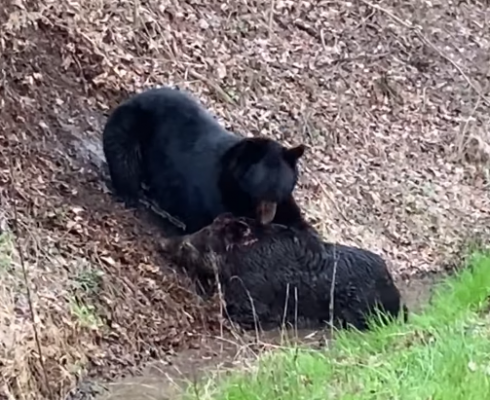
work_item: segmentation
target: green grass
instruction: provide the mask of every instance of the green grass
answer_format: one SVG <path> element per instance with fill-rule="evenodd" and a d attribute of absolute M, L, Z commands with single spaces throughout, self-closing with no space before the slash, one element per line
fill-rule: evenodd
<path fill-rule="evenodd" d="M 191 386 L 184 398 L 206 400 L 317 400 L 333 399 L 352 400 L 400 399 L 409 400 L 479 400 L 490 399 L 490 320 L 488 308 L 488 298 L 490 294 L 490 254 L 477 253 L 471 258 L 467 267 L 438 287 L 430 304 L 418 315 L 412 314 L 408 325 L 397 322 L 383 327 L 379 326 L 366 333 L 342 331 L 338 333 L 330 349 L 323 351 L 317 351 L 296 347 L 290 347 L 263 354 L 252 369 L 236 371 L 227 377 L 211 379 L 197 386 Z"/>

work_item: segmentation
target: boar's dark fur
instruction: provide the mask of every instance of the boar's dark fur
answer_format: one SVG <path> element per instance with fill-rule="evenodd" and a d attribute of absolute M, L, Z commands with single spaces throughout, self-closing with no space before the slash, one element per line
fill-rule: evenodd
<path fill-rule="evenodd" d="M 204 282 L 212 281 L 217 274 L 223 291 L 228 316 L 246 329 L 254 329 L 258 321 L 263 330 L 276 328 L 284 323 L 301 328 L 319 328 L 331 321 L 330 309 L 331 287 L 335 264 L 336 272 L 334 292 L 333 321 L 335 326 L 344 328 L 352 326 L 360 330 L 368 329 L 367 317 L 377 309 L 382 317 L 397 317 L 401 310 L 406 321 L 408 310 L 402 303 L 400 294 L 384 261 L 381 257 L 367 250 L 338 244 L 325 243 L 313 229 L 297 229 L 274 224 L 263 226 L 249 218 L 235 218 L 229 214 L 224 214 L 214 220 L 212 224 L 191 235 L 167 239 L 162 242 L 162 250 L 177 264 L 185 268 L 189 274 Z"/>
<path fill-rule="evenodd" d="M 275 211 L 268 212 L 273 221 L 287 225 L 301 225 L 303 221 L 300 210 L 292 196 L 298 177 L 297 164 L 305 149 L 303 145 L 287 148 L 272 139 L 262 138 L 242 138 L 226 131 L 208 111 L 183 90 L 164 87 L 149 90 L 131 97 L 116 108 L 109 117 L 103 132 L 103 148 L 115 194 L 129 206 L 135 206 L 143 191 L 142 187 L 147 186 L 146 196 L 157 204 L 159 208 L 182 222 L 186 227 L 186 232 L 191 233 L 209 224 L 221 213 L 230 212 L 237 216 L 256 217 L 261 204 L 275 204 Z"/>

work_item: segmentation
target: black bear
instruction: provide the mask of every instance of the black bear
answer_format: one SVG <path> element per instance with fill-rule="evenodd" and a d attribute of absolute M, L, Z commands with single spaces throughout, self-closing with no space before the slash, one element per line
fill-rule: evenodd
<path fill-rule="evenodd" d="M 204 283 L 204 287 L 216 289 L 210 283 L 218 278 L 226 305 L 226 312 L 229 318 L 246 329 L 253 329 L 257 326 L 264 330 L 277 328 L 283 324 L 295 326 L 300 329 L 316 329 L 332 322 L 336 327 L 345 328 L 352 326 L 360 330 L 368 329 L 367 317 L 377 310 L 384 321 L 397 317 L 401 313 L 406 321 L 408 310 L 402 302 L 400 293 L 383 259 L 370 251 L 354 247 L 323 242 L 314 229 L 298 229 L 275 224 L 263 225 L 250 218 L 237 218 L 228 213 L 216 218 L 212 224 L 193 234 L 163 239 L 160 244 L 161 250 L 171 261 L 187 270 L 190 276 Z M 333 316 L 330 306 L 332 281 L 336 282 L 334 287 Z"/>
<path fill-rule="evenodd" d="M 225 130 L 212 115 L 193 98 L 181 89 L 164 87 L 147 90 L 130 98 L 118 106 L 109 117 L 103 132 L 103 148 L 115 194 L 131 206 L 136 205 L 144 186 L 147 196 L 162 210 L 181 221 L 185 226 L 186 233 L 192 233 L 211 223 L 219 215 L 226 212 L 257 219 L 266 224 L 272 221 L 289 226 L 299 226 L 303 224 L 302 214 L 292 195 L 298 179 L 298 162 L 305 150 L 304 145 L 288 148 L 271 139 L 263 138 L 241 138 Z"/>

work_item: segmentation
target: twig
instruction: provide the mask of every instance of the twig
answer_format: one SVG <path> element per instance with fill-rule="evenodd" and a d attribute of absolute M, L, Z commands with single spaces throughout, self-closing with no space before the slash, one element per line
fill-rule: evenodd
<path fill-rule="evenodd" d="M 289 296 L 290 285 L 288 282 L 286 289 L 286 296 L 285 300 L 284 309 L 283 315 L 282 324 L 281 324 L 283 328 L 285 327 L 287 315 L 288 304 Z"/>
<path fill-rule="evenodd" d="M 303 23 L 303 22 L 298 20 L 294 20 L 291 24 L 301 31 L 303 31 L 316 40 L 321 44 L 323 43 L 324 39 L 322 38 L 322 34 L 317 32 L 316 29 Z"/>
<path fill-rule="evenodd" d="M 254 300 L 249 291 L 246 287 L 243 281 L 240 277 L 236 276 L 234 276 L 230 279 L 238 279 L 243 286 L 243 288 L 246 292 L 250 302 L 252 309 L 253 316 L 254 320 L 254 325 L 256 338 L 256 342 L 260 344 L 260 340 L 259 325 L 260 321 L 258 321 L 256 310 L 254 304 Z"/>
<path fill-rule="evenodd" d="M 225 92 L 218 84 L 197 72 L 189 69 L 189 75 L 193 78 L 201 81 L 207 85 L 209 87 L 214 90 L 216 95 L 223 101 L 229 104 L 236 105 L 236 101 Z"/>
<path fill-rule="evenodd" d="M 490 100 L 486 98 L 482 91 L 473 83 L 463 70 L 463 69 L 459 64 L 444 53 L 433 43 L 423 34 L 419 28 L 411 25 L 404 21 L 399 17 L 392 12 L 376 4 L 372 4 L 372 3 L 366 0 L 359 0 L 367 6 L 382 12 L 401 25 L 410 30 L 414 32 L 419 38 L 423 42 L 430 47 L 435 51 L 443 58 L 455 67 L 468 84 L 478 95 L 485 103 L 486 105 L 490 106 Z"/>
<path fill-rule="evenodd" d="M 19 221 L 14 192 L 16 192 L 13 159 L 12 161 L 12 156 L 9 152 L 9 169 L 11 182 L 10 191 L 11 191 L 10 196 L 12 200 L 14 218 L 13 220 L 15 232 L 14 239 L 15 246 L 18 253 L 24 282 L 26 287 L 26 292 L 33 330 L 36 346 L 39 356 L 43 377 L 45 381 L 45 385 L 51 399 L 54 399 L 52 389 L 47 376 L 42 350 L 36 325 L 34 308 L 30 289 L 28 275 L 25 263 L 24 255 L 20 244 L 18 238 L 20 232 L 19 227 Z"/>
<path fill-rule="evenodd" d="M 297 339 L 298 335 L 298 290 L 296 285 L 294 289 L 295 291 L 295 327 L 294 325 L 295 331 L 295 335 Z"/>
<path fill-rule="evenodd" d="M 332 337 L 333 337 L 334 325 L 334 301 L 335 289 L 336 277 L 338 262 L 337 254 L 336 249 L 336 243 L 334 243 L 334 265 L 332 275 L 332 279 L 330 291 L 329 315 L 330 319 L 329 324 L 330 322 L 330 329 Z"/>
<path fill-rule="evenodd" d="M 340 216 L 347 222 L 349 222 L 349 220 L 345 214 L 343 212 L 338 206 L 338 202 L 336 202 L 332 195 L 330 191 L 325 188 L 325 184 L 322 181 L 313 179 L 313 182 L 316 183 L 321 190 L 324 195 L 328 199 L 335 209 Z"/>
<path fill-rule="evenodd" d="M 155 205 L 153 201 L 151 201 L 144 199 L 140 199 L 139 202 L 156 214 L 165 219 L 166 219 L 174 225 L 179 228 L 183 230 L 186 228 L 185 224 L 165 211 L 160 209 L 157 205 Z"/>
<path fill-rule="evenodd" d="M 212 259 L 211 261 L 218 292 L 220 307 L 220 335 L 223 339 L 224 335 L 223 324 L 224 312 L 224 308 L 225 302 L 219 277 L 218 265 L 217 261 L 216 256 L 213 252 L 211 255 Z M 223 343 L 221 343 L 221 352 L 223 352 Z"/>
<path fill-rule="evenodd" d="M 271 0 L 270 5 L 269 15 L 268 28 L 268 37 L 270 38 L 272 34 L 272 25 L 274 17 L 275 0 Z"/>
<path fill-rule="evenodd" d="M 481 103 L 481 96 L 475 103 L 475 104 L 471 112 L 466 119 L 466 120 L 461 130 L 461 133 L 457 139 L 456 137 L 456 157 L 461 159 L 462 158 L 463 148 L 465 144 L 466 140 L 467 133 L 470 122 L 470 121 L 473 117 Z"/>

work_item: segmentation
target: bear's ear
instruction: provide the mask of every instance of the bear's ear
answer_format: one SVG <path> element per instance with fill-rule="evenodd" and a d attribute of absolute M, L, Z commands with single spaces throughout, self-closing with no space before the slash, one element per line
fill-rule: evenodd
<path fill-rule="evenodd" d="M 298 159 L 302 157 L 304 153 L 306 148 L 305 145 L 301 144 L 299 145 L 291 148 L 285 149 L 284 154 L 286 161 L 292 165 L 294 165 L 297 163 Z"/>
<path fill-rule="evenodd" d="M 213 224 L 217 224 L 217 225 L 225 223 L 229 220 L 232 219 L 234 219 L 234 217 L 233 213 L 229 212 L 223 212 L 225 213 L 220 214 L 213 220 Z"/>
<path fill-rule="evenodd" d="M 227 240 L 228 241 L 235 244 L 241 242 L 249 233 L 250 229 L 249 225 L 245 222 L 238 219 L 233 220 L 228 222 L 223 233 Z"/>

